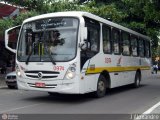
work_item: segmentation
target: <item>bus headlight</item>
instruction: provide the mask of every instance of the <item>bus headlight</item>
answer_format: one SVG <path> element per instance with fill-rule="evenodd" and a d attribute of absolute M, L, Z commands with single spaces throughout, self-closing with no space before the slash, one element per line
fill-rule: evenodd
<path fill-rule="evenodd" d="M 19 77 L 21 77 L 21 72 L 18 66 L 16 66 L 16 75 Z"/>
<path fill-rule="evenodd" d="M 17 70 L 16 73 L 18 77 L 21 77 L 21 73 L 20 70 Z"/>
<path fill-rule="evenodd" d="M 75 77 L 76 73 L 76 64 L 75 63 L 71 65 L 69 66 L 71 67 L 69 67 L 65 76 L 66 79 L 73 79 Z"/>
<path fill-rule="evenodd" d="M 66 74 L 66 78 L 69 79 L 73 79 L 75 77 L 75 73 L 73 72 L 69 72 Z"/>

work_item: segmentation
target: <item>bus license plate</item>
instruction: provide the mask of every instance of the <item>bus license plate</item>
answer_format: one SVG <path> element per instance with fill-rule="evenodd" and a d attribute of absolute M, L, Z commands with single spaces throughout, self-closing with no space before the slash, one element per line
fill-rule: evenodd
<path fill-rule="evenodd" d="M 34 86 L 39 87 L 45 87 L 45 83 L 38 82 L 34 84 L 36 85 Z"/>

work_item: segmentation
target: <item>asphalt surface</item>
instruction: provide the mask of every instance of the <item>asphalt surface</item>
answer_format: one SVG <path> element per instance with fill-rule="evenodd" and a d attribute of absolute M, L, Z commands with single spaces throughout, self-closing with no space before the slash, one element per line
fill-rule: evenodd
<path fill-rule="evenodd" d="M 5 79 L 6 74 L 0 74 L 0 88 L 2 88 L 6 86 Z"/>
<path fill-rule="evenodd" d="M 49 94 L 45 92 L 33 91 L 27 91 L 12 89 L 8 89 L 4 81 L 3 77 L 0 78 L 0 115 L 5 113 L 10 114 L 18 114 L 21 119 L 21 115 L 29 117 L 28 114 L 39 116 L 40 117 L 36 119 L 44 118 L 42 117 L 47 117 L 54 114 L 54 118 L 58 119 L 62 117 L 71 120 L 75 118 L 75 117 L 79 120 L 78 118 L 84 119 L 85 118 L 94 120 L 98 118 L 112 120 L 113 115 L 115 120 L 126 120 L 133 119 L 132 116 L 136 114 L 140 115 L 144 113 L 156 104 L 160 101 L 160 73 L 155 74 L 146 80 L 143 81 L 141 87 L 136 89 L 131 87 L 130 85 L 113 89 L 109 91 L 105 97 L 99 99 L 93 98 L 90 94 L 82 95 L 57 95 L 53 96 L 47 95 Z M 156 107 L 147 114 L 160 114 L 160 108 L 158 104 Z M 62 113 L 64 115 L 58 115 Z M 158 119 L 160 120 L 160 115 Z M 44 115 L 48 114 L 48 116 Z"/>

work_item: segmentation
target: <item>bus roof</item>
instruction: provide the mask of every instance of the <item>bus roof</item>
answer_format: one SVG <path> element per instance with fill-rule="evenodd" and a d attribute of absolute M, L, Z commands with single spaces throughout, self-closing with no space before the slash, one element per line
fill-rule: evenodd
<path fill-rule="evenodd" d="M 84 16 L 98 21 L 102 23 L 104 23 L 108 25 L 119 29 L 133 34 L 134 35 L 136 35 L 143 38 L 150 40 L 150 37 L 144 35 L 134 31 L 128 28 L 124 27 L 120 25 L 110 21 L 98 16 L 88 12 L 78 11 L 68 11 L 64 12 L 59 12 L 44 14 L 32 17 L 25 20 L 24 21 L 23 23 L 32 21 L 40 19 L 55 17 L 60 17 L 58 16 L 65 17 L 77 17 L 81 18 L 79 17 L 84 17 Z"/>

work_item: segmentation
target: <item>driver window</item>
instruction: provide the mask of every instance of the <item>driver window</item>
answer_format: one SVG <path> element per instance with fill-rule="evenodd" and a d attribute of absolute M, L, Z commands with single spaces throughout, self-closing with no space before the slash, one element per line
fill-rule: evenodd
<path fill-rule="evenodd" d="M 95 53 L 99 52 L 99 48 L 100 34 L 100 25 L 97 21 L 87 18 L 84 20 L 86 21 L 86 25 L 88 29 L 88 38 L 87 36 L 88 40 L 87 38 L 88 46 L 88 50 L 94 52 Z"/>

